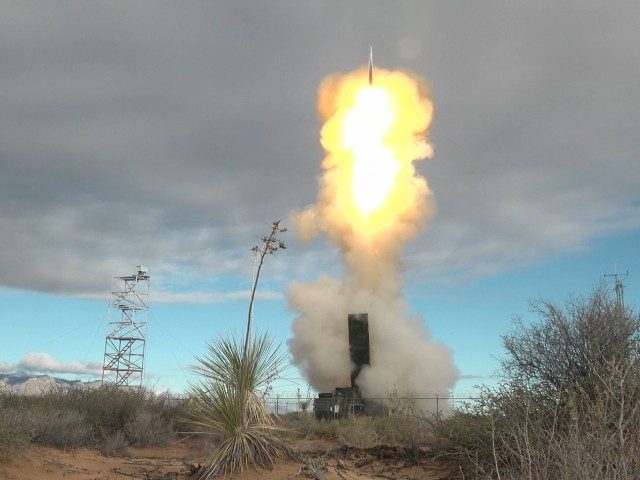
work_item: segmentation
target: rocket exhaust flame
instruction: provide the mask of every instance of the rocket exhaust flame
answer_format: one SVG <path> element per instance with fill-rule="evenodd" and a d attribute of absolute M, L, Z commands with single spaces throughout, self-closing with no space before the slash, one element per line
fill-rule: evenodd
<path fill-rule="evenodd" d="M 385 137 L 393 121 L 394 115 L 389 94 L 381 88 L 369 88 L 358 92 L 353 107 L 346 112 L 340 135 L 340 139 L 343 147 L 352 153 L 353 160 L 352 171 L 351 192 L 355 206 L 361 216 L 366 219 L 383 205 L 392 188 L 399 169 L 398 163 L 390 150 L 384 143 Z"/>
<path fill-rule="evenodd" d="M 350 365 L 345 318 L 349 312 L 369 312 L 371 365 L 363 368 L 356 381 L 365 396 L 384 396 L 394 388 L 419 396 L 442 392 L 452 387 L 458 375 L 447 347 L 432 340 L 419 318 L 409 315 L 402 294 L 402 280 L 399 266 L 402 246 L 415 235 L 433 211 L 430 191 L 424 178 L 415 172 L 414 161 L 432 156 L 432 149 L 426 139 L 432 121 L 433 107 L 426 84 L 416 77 L 404 72 L 375 69 L 375 86 L 370 82 L 372 70 L 362 69 L 346 74 L 329 76 L 320 85 L 317 107 L 324 122 L 319 139 L 326 152 L 317 203 L 296 215 L 293 221 L 301 238 L 308 239 L 319 233 L 326 233 L 341 248 L 347 268 L 344 280 L 323 277 L 311 284 L 293 284 L 286 291 L 290 307 L 301 314 L 293 324 L 294 336 L 289 342 L 294 361 L 307 375 L 312 386 L 321 392 L 349 384 Z"/>

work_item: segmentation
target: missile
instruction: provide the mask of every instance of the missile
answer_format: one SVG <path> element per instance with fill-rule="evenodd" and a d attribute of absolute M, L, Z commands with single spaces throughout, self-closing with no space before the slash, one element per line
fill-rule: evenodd
<path fill-rule="evenodd" d="M 368 68 L 368 75 L 369 83 L 370 87 L 372 85 L 373 77 L 373 59 L 372 46 L 370 46 L 370 52 Z"/>

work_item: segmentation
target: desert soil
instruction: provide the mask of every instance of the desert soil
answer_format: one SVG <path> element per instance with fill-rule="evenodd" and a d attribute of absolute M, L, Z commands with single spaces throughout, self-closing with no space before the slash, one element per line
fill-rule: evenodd
<path fill-rule="evenodd" d="M 180 443 L 162 448 L 129 449 L 125 458 L 106 457 L 97 451 L 83 448 L 72 451 L 63 451 L 52 447 L 33 446 L 15 456 L 8 463 L 0 464 L 0 480 L 127 480 L 134 479 L 157 480 L 179 480 L 189 478 L 195 465 L 202 460 L 200 451 L 196 446 Z M 315 445 L 305 444 L 298 460 L 279 462 L 271 471 L 258 471 L 250 470 L 231 478 L 253 480 L 298 479 L 355 480 L 392 479 L 438 480 L 446 477 L 447 467 L 424 459 L 416 464 L 409 464 L 403 451 L 398 448 L 379 447 L 366 450 L 330 446 L 319 443 Z"/>

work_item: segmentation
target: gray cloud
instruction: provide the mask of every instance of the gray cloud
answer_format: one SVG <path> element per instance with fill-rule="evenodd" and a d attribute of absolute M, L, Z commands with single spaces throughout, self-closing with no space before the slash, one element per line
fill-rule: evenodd
<path fill-rule="evenodd" d="M 419 166 L 433 189 L 439 213 L 426 232 L 412 245 L 407 261 L 416 277 L 462 279 L 531 264 L 554 253 L 588 248 L 593 238 L 640 227 L 640 164 L 637 160 L 640 98 L 639 5 L 623 1 L 612 7 L 581 2 L 487 3 L 404 2 L 400 4 L 362 2 L 274 3 L 236 2 L 176 5 L 139 2 L 135 4 L 4 4 L 0 27 L 0 283 L 4 286 L 73 295 L 99 295 L 108 292 L 110 278 L 141 263 L 149 265 L 156 287 L 174 299 L 198 299 L 202 282 L 230 276 L 243 280 L 250 275 L 249 248 L 265 222 L 313 202 L 321 157 L 314 100 L 318 83 L 326 73 L 353 68 L 365 62 L 369 42 L 381 66 L 409 68 L 431 81 L 436 108 L 434 131 L 435 158 Z M 303 247 L 290 240 L 292 246 L 265 278 L 277 283 L 286 276 L 300 278 L 334 261 L 323 243 Z M 233 296 L 235 290 L 211 295 Z"/>

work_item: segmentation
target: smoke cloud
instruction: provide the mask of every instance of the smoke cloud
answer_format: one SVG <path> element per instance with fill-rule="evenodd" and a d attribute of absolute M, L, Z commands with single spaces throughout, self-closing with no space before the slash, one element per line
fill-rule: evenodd
<path fill-rule="evenodd" d="M 453 387 L 459 374 L 452 360 L 452 351 L 442 343 L 433 340 L 421 317 L 410 313 L 403 296 L 401 261 L 403 246 L 417 234 L 435 210 L 431 192 L 424 178 L 416 174 L 413 162 L 431 156 L 432 148 L 426 141 L 434 110 L 426 84 L 409 73 L 375 69 L 373 86 L 368 85 L 366 69 L 330 76 L 321 83 L 318 95 L 318 109 L 323 122 L 321 142 L 326 152 L 322 167 L 317 203 L 294 215 L 292 223 L 302 241 L 325 233 L 341 251 L 346 267 L 344 277 L 339 279 L 322 276 L 312 283 L 292 283 L 286 293 L 290 309 L 299 313 L 293 324 L 293 338 L 288 341 L 294 362 L 306 375 L 312 387 L 319 391 L 331 391 L 334 387 L 349 386 L 351 365 L 349 356 L 347 314 L 368 312 L 371 365 L 362 369 L 356 381 L 365 397 L 385 397 L 392 391 L 417 397 L 443 393 Z"/>

